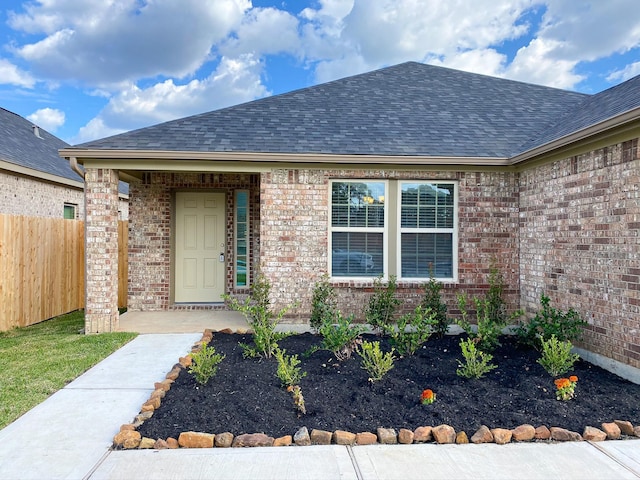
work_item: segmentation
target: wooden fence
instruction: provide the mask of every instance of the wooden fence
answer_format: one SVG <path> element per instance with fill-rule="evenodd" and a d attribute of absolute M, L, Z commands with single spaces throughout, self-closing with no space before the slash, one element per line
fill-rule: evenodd
<path fill-rule="evenodd" d="M 34 324 L 61 314 L 84 308 L 84 222 L 64 219 L 7 215 L 0 215 L 0 331 Z M 119 222 L 119 268 L 120 276 L 118 302 L 121 307 L 126 306 L 127 292 L 127 240 L 128 222 Z"/>

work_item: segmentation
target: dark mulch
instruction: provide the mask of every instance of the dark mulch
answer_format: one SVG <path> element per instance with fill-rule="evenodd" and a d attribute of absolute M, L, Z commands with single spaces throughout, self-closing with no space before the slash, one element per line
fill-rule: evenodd
<path fill-rule="evenodd" d="M 494 361 L 499 367 L 480 380 L 467 380 L 456 375 L 457 360 L 462 358 L 458 343 L 462 337 L 450 336 L 440 339 L 431 338 L 416 355 L 397 359 L 393 370 L 380 382 L 372 385 L 358 355 L 342 362 L 337 362 L 329 351 L 317 351 L 306 359 L 302 354 L 320 342 L 320 338 L 311 334 L 296 335 L 282 340 L 279 345 L 290 354 L 300 354 L 302 370 L 309 373 L 300 383 L 306 404 L 307 414 L 299 416 L 290 396 L 275 375 L 276 359 L 244 359 L 238 342 L 250 343 L 251 336 L 216 333 L 212 342 L 217 352 L 226 354 L 216 376 L 203 386 L 196 383 L 191 374 L 183 370 L 155 414 L 138 429 L 143 436 L 154 438 L 178 437 L 183 430 L 213 433 L 230 432 L 235 435 L 262 432 L 274 437 L 293 434 L 301 427 L 331 431 L 375 432 L 378 427 L 415 429 L 419 426 L 449 425 L 470 435 L 482 425 L 511 429 L 521 424 L 557 426 L 581 433 L 586 425 L 599 427 L 602 422 L 625 420 L 640 425 L 640 387 L 585 361 L 579 361 L 570 373 L 579 376 L 575 399 L 565 402 L 556 400 L 553 379 L 537 362 L 538 354 L 535 350 L 519 348 L 511 338 L 502 338 L 503 346 L 494 351 Z M 419 404 L 421 392 L 428 388 L 437 394 L 436 402 L 428 406 Z M 381 345 L 386 352 L 391 348 L 384 338 Z M 381 340 L 365 334 L 367 340 Z"/>

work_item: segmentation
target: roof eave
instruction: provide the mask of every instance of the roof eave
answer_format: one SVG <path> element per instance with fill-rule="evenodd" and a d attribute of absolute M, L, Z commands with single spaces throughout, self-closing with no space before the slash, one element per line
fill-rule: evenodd
<path fill-rule="evenodd" d="M 193 160 L 217 162 L 276 163 L 331 164 L 413 165 L 453 165 L 496 166 L 509 166 L 509 159 L 505 157 L 459 157 L 412 155 L 372 155 L 305 153 L 228 152 L 179 151 L 157 150 L 85 149 L 72 147 L 63 149 L 59 152 L 62 157 L 68 158 L 75 157 L 81 165 L 86 160 L 98 159 L 103 160 L 165 160 L 169 161 L 182 160 Z"/>
<path fill-rule="evenodd" d="M 546 143 L 518 154 L 509 159 L 509 164 L 514 166 L 545 155 L 571 145 L 596 137 L 600 138 L 608 133 L 618 133 L 622 130 L 634 128 L 633 122 L 640 120 L 640 106 L 622 114 L 611 117 L 603 121 Z"/>

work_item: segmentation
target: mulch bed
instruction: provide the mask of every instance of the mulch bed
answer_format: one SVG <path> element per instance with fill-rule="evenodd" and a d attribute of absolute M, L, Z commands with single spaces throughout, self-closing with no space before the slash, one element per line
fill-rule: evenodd
<path fill-rule="evenodd" d="M 317 351 L 306 358 L 303 354 L 320 343 L 321 337 L 308 333 L 288 337 L 279 343 L 290 354 L 298 354 L 307 376 L 300 382 L 306 405 L 306 415 L 300 415 L 293 403 L 291 394 L 284 389 L 275 374 L 277 365 L 276 359 L 244 359 L 238 342 L 251 343 L 251 335 L 215 333 L 210 345 L 226 356 L 217 373 L 206 385 L 199 385 L 188 371 L 183 370 L 152 417 L 137 428 L 144 438 L 177 438 L 181 432 L 192 431 L 213 433 L 230 432 L 235 435 L 260 432 L 275 437 L 292 435 L 302 427 L 330 431 L 375 432 L 378 427 L 413 430 L 420 426 L 450 425 L 457 431 L 466 431 L 470 436 L 481 426 L 512 429 L 522 424 L 554 426 L 581 433 L 585 426 L 599 427 L 604 422 L 624 420 L 640 424 L 640 386 L 580 359 L 569 374 L 578 376 L 575 398 L 566 402 L 556 400 L 554 380 L 537 362 L 538 352 L 518 346 L 513 338 L 502 337 L 502 345 L 493 353 L 497 368 L 479 380 L 467 380 L 456 375 L 458 359 L 462 359 L 459 343 L 464 335 L 430 339 L 415 355 L 397 359 L 392 370 L 379 383 L 370 382 L 357 354 L 339 363 L 329 351 Z M 420 405 L 420 395 L 424 389 L 432 389 L 438 397 L 432 405 Z M 391 350 L 388 340 L 371 335 L 363 335 L 363 340 L 380 341 L 383 351 Z"/>

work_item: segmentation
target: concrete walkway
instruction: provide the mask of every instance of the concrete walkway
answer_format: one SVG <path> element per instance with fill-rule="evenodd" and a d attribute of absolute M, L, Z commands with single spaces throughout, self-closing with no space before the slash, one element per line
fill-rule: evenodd
<path fill-rule="evenodd" d="M 193 343 L 201 338 L 201 333 L 181 334 L 142 334 L 141 335 L 10 425 L 0 431 L 0 480 L 81 479 L 129 479 L 138 478 L 161 479 L 363 479 L 551 479 L 640 479 L 640 440 L 554 444 L 536 443 L 497 445 L 463 445 L 327 446 L 234 449 L 110 451 L 111 443 L 121 424 L 130 422 L 153 390 L 154 382 L 161 380 L 181 356 L 189 352 Z"/>

